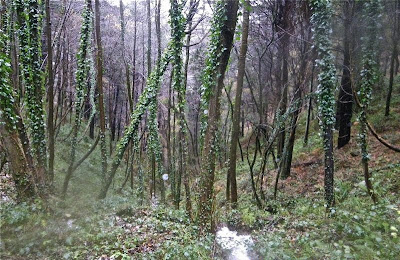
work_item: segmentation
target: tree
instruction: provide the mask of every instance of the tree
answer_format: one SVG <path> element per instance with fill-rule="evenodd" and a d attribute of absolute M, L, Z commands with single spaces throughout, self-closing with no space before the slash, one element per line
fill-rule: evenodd
<path fill-rule="evenodd" d="M 77 57 L 77 62 L 76 83 L 75 90 L 76 94 L 74 106 L 75 108 L 74 121 L 73 123 L 72 134 L 70 156 L 70 160 L 68 169 L 64 181 L 63 187 L 62 196 L 65 197 L 67 192 L 69 182 L 72 176 L 75 163 L 76 151 L 76 147 L 78 143 L 78 133 L 80 128 L 82 116 L 82 108 L 88 86 L 89 64 L 90 47 L 92 31 L 92 19 L 93 17 L 91 5 L 91 0 L 86 0 L 85 6 L 82 14 L 83 20 L 81 28 L 80 43 L 78 52 Z"/>
<path fill-rule="evenodd" d="M 246 57 L 247 49 L 247 42 L 249 27 L 249 21 L 250 11 L 251 7 L 249 1 L 245 1 L 243 8 L 242 37 L 238 65 L 237 79 L 235 100 L 233 113 L 232 132 L 230 146 L 229 168 L 227 177 L 230 184 L 230 199 L 232 204 L 232 208 L 236 208 L 237 204 L 237 192 L 236 175 L 237 147 L 239 139 L 240 131 L 240 114 L 241 110 L 243 82 L 245 70 Z"/>
<path fill-rule="evenodd" d="M 52 183 L 54 178 L 54 155 L 55 157 L 54 151 L 55 147 L 54 146 L 55 139 L 54 126 L 54 87 L 53 64 L 53 51 L 52 44 L 51 27 L 51 23 L 50 0 L 46 0 L 45 4 L 46 12 L 46 27 L 47 49 L 47 70 L 48 76 L 47 74 L 48 80 L 48 118 L 47 122 L 48 132 L 48 148 L 49 152 L 48 173 L 48 179 L 49 183 Z"/>
<path fill-rule="evenodd" d="M 299 49 L 300 62 L 299 69 L 296 74 L 294 88 L 294 92 L 293 97 L 295 105 L 294 110 L 291 114 L 291 117 L 289 125 L 288 134 L 285 141 L 284 150 L 283 156 L 281 162 L 280 160 L 281 165 L 282 177 L 285 178 L 290 176 L 295 138 L 298 120 L 302 105 L 302 101 L 301 101 L 303 85 L 306 80 L 306 75 L 309 61 L 310 45 L 307 43 L 311 41 L 311 32 L 309 24 L 310 18 L 310 13 L 309 6 L 307 2 L 301 2 L 299 17 L 300 32 L 301 34 L 300 36 L 302 40 L 300 43 L 300 51 Z"/>
<path fill-rule="evenodd" d="M 125 131 L 123 137 L 119 141 L 117 145 L 117 150 L 114 156 L 112 161 L 111 168 L 100 191 L 98 198 L 103 199 L 105 198 L 112 181 L 121 162 L 123 156 L 129 143 L 132 139 L 135 133 L 137 133 L 140 122 L 145 113 L 149 108 L 150 105 L 153 101 L 153 99 L 157 99 L 157 94 L 160 87 L 161 77 L 165 71 L 170 60 L 170 51 L 171 50 L 167 49 L 162 57 L 162 59 L 157 62 L 157 68 L 152 72 L 148 80 L 147 86 L 142 93 L 134 110 L 130 117 L 130 122 Z"/>
<path fill-rule="evenodd" d="M 133 104 L 132 93 L 130 82 L 130 76 L 129 65 L 126 59 L 125 54 L 125 26 L 124 11 L 124 7 L 123 2 L 124 1 L 120 0 L 120 14 L 121 34 L 122 54 L 123 62 L 124 60 L 125 70 L 126 82 L 128 98 L 129 106 L 130 111 L 132 112 L 133 108 Z M 134 82 L 134 77 L 133 80 Z"/>
<path fill-rule="evenodd" d="M 102 175 L 104 180 L 106 179 L 107 169 L 107 152 L 105 136 L 106 127 L 105 126 L 105 110 L 104 103 L 103 80 L 103 54 L 101 38 L 100 29 L 100 5 L 99 0 L 95 0 L 95 30 L 97 49 L 96 65 L 97 71 L 96 83 L 98 91 L 98 100 L 100 123 L 100 141 L 101 151 L 102 171 Z"/>
<path fill-rule="evenodd" d="M 288 99 L 289 77 L 289 72 L 288 68 L 290 53 L 289 54 L 290 36 L 290 32 L 292 28 L 291 21 L 291 13 L 294 2 L 287 0 L 277 0 L 277 17 L 275 21 L 275 29 L 278 33 L 279 41 L 279 68 L 280 68 L 278 77 L 277 86 L 280 91 L 280 104 L 279 108 L 281 115 L 286 111 Z M 277 150 L 277 155 L 280 160 L 284 160 L 283 155 L 286 131 L 283 124 L 283 128 L 282 128 L 278 137 Z M 287 178 L 288 176 L 281 174 L 281 178 Z"/>
<path fill-rule="evenodd" d="M 213 190 L 215 174 L 215 168 L 216 150 L 218 145 L 217 132 L 218 126 L 220 119 L 220 98 L 222 91 L 225 72 L 228 62 L 230 56 L 237 19 L 238 1 L 218 1 L 215 6 L 211 28 L 211 36 L 204 77 L 202 98 L 204 106 L 208 108 L 204 111 L 206 115 L 207 123 L 203 128 L 205 132 L 202 152 L 201 165 L 203 173 L 200 178 L 200 191 L 198 209 L 198 219 L 201 231 L 211 231 L 213 228 Z"/>
<path fill-rule="evenodd" d="M 42 16 L 40 10 L 40 3 L 36 0 L 27 1 L 23 0 L 17 0 L 14 2 L 17 15 L 17 24 L 20 53 L 20 63 L 21 71 L 25 87 L 25 93 L 24 97 L 26 102 L 27 108 L 28 128 L 31 134 L 32 151 L 37 164 L 37 169 L 35 178 L 40 186 L 44 186 L 46 177 L 46 163 L 47 157 L 45 131 L 45 114 L 43 100 L 43 94 L 44 88 L 43 81 L 43 77 L 41 69 L 41 21 Z"/>
<path fill-rule="evenodd" d="M 393 89 L 393 86 L 394 76 L 397 70 L 397 68 L 395 72 L 395 60 L 398 59 L 398 44 L 400 37 L 399 38 L 400 30 L 400 0 L 397 0 L 396 5 L 396 14 L 398 15 L 394 15 L 394 19 L 392 37 L 393 43 L 391 59 L 390 64 L 390 74 L 388 91 L 386 101 L 385 112 L 385 116 L 389 116 L 390 110 L 391 97 Z"/>
<path fill-rule="evenodd" d="M 344 18 L 343 23 L 344 27 L 343 44 L 343 63 L 342 76 L 338 99 L 337 104 L 337 108 L 336 121 L 338 125 L 339 130 L 338 141 L 338 150 L 345 145 L 350 141 L 351 133 L 351 123 L 353 104 L 352 86 L 351 75 L 351 46 L 352 24 L 354 12 L 353 6 L 355 4 L 353 0 L 343 1 L 343 6 Z"/>
<path fill-rule="evenodd" d="M 18 201 L 32 200 L 36 195 L 36 189 L 34 177 L 35 170 L 25 154 L 21 140 L 18 131 L 18 126 L 20 118 L 16 105 L 13 88 L 10 84 L 11 64 L 6 48 L 7 36 L 0 27 L 0 109 L 0 140 L 5 149 L 6 154 L 10 165 L 10 170 L 16 189 Z"/>
<path fill-rule="evenodd" d="M 359 92 L 359 97 L 361 109 L 358 119 L 360 123 L 359 132 L 359 138 L 365 182 L 368 194 L 376 204 L 377 200 L 370 178 L 368 162 L 370 158 L 368 151 L 368 143 L 367 139 L 368 135 L 367 122 L 367 111 L 371 100 L 372 88 L 378 81 L 378 75 L 377 70 L 378 66 L 376 60 L 377 56 L 376 52 L 377 38 L 377 31 L 378 29 L 377 22 L 381 8 L 379 0 L 369 0 L 364 3 L 364 13 L 363 17 L 367 24 L 367 29 L 364 43 L 363 44 L 363 68 L 361 72 L 361 84 Z"/>
<path fill-rule="evenodd" d="M 335 104 L 335 75 L 334 58 L 332 54 L 332 45 L 330 37 L 330 21 L 332 14 L 331 0 L 312 0 L 312 6 L 313 14 L 311 18 L 314 34 L 314 42 L 319 58 L 316 62 L 319 69 L 318 80 L 318 108 L 320 119 L 320 123 L 322 134 L 324 151 L 325 173 L 324 183 L 326 204 L 327 210 L 333 207 L 335 203 L 334 192 L 334 176 L 333 129 L 335 122 L 334 106 Z"/>
<path fill-rule="evenodd" d="M 171 38 L 176 37 L 182 37 L 182 39 L 177 38 L 171 39 L 171 41 L 161 57 L 157 62 L 147 81 L 147 85 L 141 94 L 133 112 L 130 114 L 130 122 L 125 131 L 123 136 L 119 141 L 117 145 L 117 150 L 113 158 L 110 170 L 98 196 L 99 199 L 104 199 L 106 196 L 109 188 L 123 157 L 127 147 L 132 140 L 134 135 L 137 134 L 140 122 L 148 109 L 153 116 L 149 120 L 153 128 L 150 132 L 153 136 L 153 141 L 158 139 L 157 127 L 153 127 L 157 123 L 154 116 L 154 111 L 157 106 L 157 98 L 161 83 L 161 79 L 172 57 L 173 53 L 172 49 L 174 48 L 172 42 L 179 42 L 184 38 L 184 33 L 171 35 Z M 155 152 L 157 148 L 159 154 L 160 150 L 158 142 L 153 142 L 152 145 L 158 146 L 151 148 Z M 183 22 L 179 16 L 177 21 Z M 159 164 L 159 170 L 162 164 Z M 173 17 L 169 18 L 173 20 Z"/>

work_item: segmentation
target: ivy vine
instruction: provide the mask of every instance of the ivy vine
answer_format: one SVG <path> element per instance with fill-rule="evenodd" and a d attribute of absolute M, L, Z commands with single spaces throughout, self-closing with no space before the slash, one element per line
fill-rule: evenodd
<path fill-rule="evenodd" d="M 28 127 L 31 133 L 32 141 L 32 149 L 40 166 L 45 167 L 46 155 L 45 116 L 45 112 L 43 103 L 44 87 L 43 73 L 41 67 L 41 38 L 42 12 L 41 7 L 42 5 L 40 0 L 15 0 L 13 2 L 17 17 L 17 32 L 19 40 L 20 53 L 19 57 L 22 77 L 25 84 L 25 94 L 24 96 L 27 109 Z"/>
<path fill-rule="evenodd" d="M 183 42 L 186 19 L 184 17 L 182 13 L 183 5 L 176 0 L 171 0 L 170 16 L 172 57 L 173 70 L 172 87 L 177 93 L 178 101 L 177 105 L 179 132 L 180 144 L 180 150 L 181 156 L 178 157 L 181 159 L 182 170 L 186 169 L 186 156 L 187 152 L 186 137 L 185 114 L 186 100 L 186 88 L 183 82 L 183 67 L 182 54 Z M 181 177 L 173 173 L 171 180 L 172 189 L 174 194 L 173 195 L 176 203 L 179 203 L 180 199 L 180 191 Z"/>
<path fill-rule="evenodd" d="M 202 111 L 201 120 L 201 135 L 202 139 L 203 139 L 207 126 L 208 114 L 208 110 L 209 100 L 213 90 L 213 87 L 217 84 L 216 80 L 218 76 L 218 71 L 219 61 L 221 56 L 223 52 L 221 35 L 224 24 L 227 18 L 225 9 L 226 2 L 221 0 L 216 3 L 213 17 L 211 22 L 210 37 L 210 41 L 208 49 L 206 55 L 205 68 L 203 72 L 201 77 L 202 85 L 200 89 L 201 100 L 200 103 L 200 111 Z"/>
<path fill-rule="evenodd" d="M 319 69 L 318 80 L 319 84 L 317 88 L 318 111 L 320 120 L 320 124 L 323 138 L 323 144 L 325 155 L 325 177 L 324 181 L 326 205 L 328 210 L 329 209 L 334 206 L 335 201 L 334 194 L 334 178 L 333 143 L 333 129 L 335 122 L 335 74 L 334 59 L 331 48 L 332 44 L 330 37 L 332 31 L 330 25 L 332 13 L 331 0 L 314 0 L 312 3 L 313 14 L 311 18 L 314 42 L 319 58 L 316 63 Z"/>
<path fill-rule="evenodd" d="M 7 47 L 8 38 L 7 40 L 7 35 L 0 27 L 0 120 L 0 124 L 4 124 L 9 129 L 16 129 L 17 121 L 18 118 L 15 112 L 14 107 L 15 101 L 14 96 L 13 89 L 9 82 L 11 71 L 11 62 L 8 54 Z"/>
<path fill-rule="evenodd" d="M 75 87 L 76 95 L 74 106 L 75 110 L 73 134 L 71 142 L 70 167 L 72 167 L 75 159 L 75 154 L 77 142 L 77 137 L 81 122 L 82 105 L 88 88 L 88 78 L 89 72 L 93 66 L 90 58 L 88 58 L 88 52 L 91 48 L 91 41 L 93 18 L 93 14 L 90 8 L 90 4 L 86 4 L 83 10 L 82 17 L 82 22 L 80 36 L 80 42 L 77 57 L 76 85 Z M 94 95 L 94 85 L 92 85 L 92 93 L 90 93 Z M 90 101 L 94 103 L 94 96 L 92 101 Z M 94 108 L 93 104 L 91 108 Z"/>
<path fill-rule="evenodd" d="M 313 36 L 315 44 L 314 47 L 317 51 L 320 59 L 316 60 L 316 64 L 319 69 L 318 80 L 319 84 L 317 90 L 318 109 L 322 131 L 325 132 L 333 128 L 335 121 L 335 85 L 336 79 L 335 74 L 334 59 L 331 48 L 332 45 L 330 37 L 331 32 L 330 21 L 332 14 L 332 8 L 330 0 L 316 0 L 312 2 L 314 12 L 311 18 L 311 21 L 313 25 Z M 326 144 L 324 144 L 324 148 L 327 149 Z"/>
<path fill-rule="evenodd" d="M 371 101 L 372 87 L 379 81 L 378 72 L 377 55 L 375 46 L 377 45 L 377 31 L 379 27 L 377 23 L 382 6 L 379 0 L 371 0 L 364 2 L 363 18 L 367 24 L 367 30 L 366 37 L 363 38 L 364 41 L 362 49 L 363 55 L 362 61 L 363 67 L 361 73 L 361 82 L 358 94 L 361 108 L 358 118 L 360 123 L 359 132 L 359 143 L 361 150 L 362 160 L 368 161 L 369 157 L 367 143 L 367 110 Z"/>

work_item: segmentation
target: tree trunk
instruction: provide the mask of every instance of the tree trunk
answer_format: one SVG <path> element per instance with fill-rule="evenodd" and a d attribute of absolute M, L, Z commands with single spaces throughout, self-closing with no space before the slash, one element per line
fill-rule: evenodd
<path fill-rule="evenodd" d="M 249 1 L 246 1 L 244 7 L 242 27 L 242 34 L 241 47 L 239 57 L 238 65 L 237 82 L 235 99 L 233 116 L 232 131 L 230 146 L 228 177 L 230 181 L 230 197 L 232 205 L 232 209 L 237 207 L 237 194 L 236 171 L 236 160 L 237 148 L 239 139 L 240 131 L 240 122 L 241 102 L 245 67 L 247 48 L 247 42 L 249 27 L 249 12 L 250 6 Z"/>
<path fill-rule="evenodd" d="M 390 105 L 392 92 L 393 88 L 394 74 L 395 74 L 397 70 L 395 72 L 395 60 L 398 59 L 398 45 L 400 30 L 400 0 L 396 2 L 397 7 L 396 10 L 397 16 L 396 14 L 394 18 L 395 20 L 393 30 L 393 45 L 391 58 L 390 67 L 390 74 L 388 92 L 386 100 L 385 112 L 385 116 L 389 116 L 390 110 Z"/>
<path fill-rule="evenodd" d="M 299 53 L 300 53 L 300 66 L 299 70 L 297 74 L 296 81 L 294 89 L 294 110 L 292 114 L 289 126 L 288 134 L 289 134 L 287 141 L 285 149 L 286 153 L 283 157 L 281 170 L 281 174 L 282 180 L 290 176 L 294 145 L 295 141 L 295 135 L 297 127 L 297 123 L 300 112 L 302 107 L 302 103 L 301 99 L 302 97 L 303 85 L 306 80 L 306 77 L 309 60 L 310 45 L 307 43 L 311 41 L 311 28 L 309 23 L 311 18 L 307 15 L 310 12 L 305 11 L 305 17 L 302 17 L 303 21 L 300 21 L 300 30 L 302 42 Z M 304 10 L 307 10 L 309 8 L 307 2 L 302 2 Z"/>
<path fill-rule="evenodd" d="M 146 0 L 147 12 L 147 76 L 149 76 L 151 72 L 151 48 L 152 50 L 151 41 L 151 33 L 152 25 L 151 27 L 152 22 L 151 15 L 150 10 L 151 12 L 151 0 Z"/>
<path fill-rule="evenodd" d="M 105 136 L 106 127 L 105 126 L 105 112 L 104 101 L 103 84 L 102 80 L 103 76 L 103 58 L 101 38 L 100 29 L 100 5 L 99 0 L 95 0 L 95 30 L 97 49 L 96 65 L 97 69 L 97 76 L 96 83 L 98 91 L 99 110 L 100 126 L 100 136 L 101 154 L 102 172 L 102 176 L 105 181 L 107 171 L 107 152 Z"/>
<path fill-rule="evenodd" d="M 122 55 L 125 67 L 126 84 L 127 88 L 127 93 L 129 104 L 129 111 L 132 112 L 133 110 L 133 104 L 131 87 L 130 82 L 130 74 L 129 65 L 126 59 L 125 54 L 125 29 L 124 10 L 123 2 L 124 1 L 120 0 L 120 13 L 121 31 L 121 35 L 122 51 Z"/>
<path fill-rule="evenodd" d="M 351 32 L 353 12 L 353 1 L 344 1 L 343 4 L 345 18 L 344 21 L 344 33 L 343 42 L 344 52 L 343 67 L 343 71 L 337 106 L 336 123 L 339 129 L 338 142 L 338 149 L 344 146 L 349 142 L 351 135 L 351 124 L 353 101 L 352 91 L 351 72 L 350 70 L 351 66 L 351 59 L 350 55 L 351 51 L 351 38 L 352 32 Z"/>
<path fill-rule="evenodd" d="M 280 85 L 278 86 L 280 90 L 280 105 L 279 107 L 281 116 L 285 112 L 287 107 L 288 89 L 288 80 L 289 74 L 288 67 L 289 51 L 290 37 L 289 33 L 290 25 L 289 17 L 291 9 L 291 5 L 290 1 L 286 0 L 279 0 L 278 3 L 278 9 L 277 30 L 282 35 L 279 42 L 281 67 L 280 74 L 281 76 L 279 81 Z M 280 133 L 278 137 L 277 150 L 277 155 L 280 161 L 285 158 L 282 158 L 285 141 L 285 124 L 280 130 Z"/>
<path fill-rule="evenodd" d="M 215 176 L 215 166 L 217 139 L 216 137 L 218 126 L 220 119 L 220 98 L 223 86 L 223 82 L 228 61 L 230 56 L 236 24 L 238 7 L 238 1 L 227 1 L 224 6 L 226 18 L 221 34 L 222 54 L 219 59 L 219 65 L 217 69 L 218 75 L 217 82 L 212 91 L 208 107 L 208 117 L 207 128 L 205 134 L 201 165 L 203 173 L 200 180 L 200 193 L 198 209 L 199 223 L 201 232 L 208 231 L 212 231 L 214 226 L 213 211 L 213 207 L 214 193 L 213 189 Z"/>
<path fill-rule="evenodd" d="M 27 107 L 27 114 L 29 121 L 28 128 L 30 128 L 33 153 L 37 163 L 37 169 L 35 178 L 38 185 L 44 186 L 46 181 L 47 155 L 45 133 L 45 113 L 43 103 L 43 89 L 41 67 L 41 53 L 40 32 L 41 30 L 39 1 L 35 0 L 28 3 L 18 0 L 15 5 L 17 16 L 17 24 L 20 31 L 19 36 L 20 52 L 19 56 L 22 75 L 25 83 L 25 96 Z"/>
<path fill-rule="evenodd" d="M 310 95 L 308 103 L 307 115 L 306 126 L 305 134 L 304 139 L 304 145 L 308 145 L 309 132 L 310 128 L 311 119 L 312 107 L 312 102 L 313 100 L 311 95 L 313 92 L 314 75 L 315 65 L 313 61 L 312 63 L 312 69 L 310 83 L 310 91 L 309 93 Z"/>
<path fill-rule="evenodd" d="M 85 66 L 87 61 L 88 52 L 90 44 L 90 34 L 91 36 L 90 27 L 92 14 L 91 9 L 91 0 L 87 0 L 85 8 L 83 12 L 83 18 L 81 34 L 80 39 L 81 39 L 78 53 L 77 58 L 77 64 L 78 70 L 76 74 L 76 83 L 75 88 L 76 96 L 74 105 L 75 109 L 74 122 L 72 128 L 72 132 L 70 156 L 70 160 L 68 168 L 67 173 L 64 180 L 62 192 L 62 197 L 65 198 L 67 193 L 68 186 L 73 173 L 73 167 L 75 162 L 76 154 L 76 147 L 78 144 L 77 138 L 81 123 L 82 117 L 82 107 L 85 99 L 84 94 L 87 87 L 87 81 L 88 71 Z"/>
<path fill-rule="evenodd" d="M 115 88 L 116 88 L 115 93 L 114 107 L 113 110 L 110 106 L 110 110 L 112 110 L 113 115 L 111 123 L 111 141 L 113 141 L 115 140 L 116 128 L 116 124 L 118 115 L 118 111 L 119 95 L 120 90 L 118 85 L 116 85 Z M 111 155 L 111 150 L 110 153 Z"/>
<path fill-rule="evenodd" d="M 135 0 L 134 7 L 134 31 L 133 50 L 133 59 L 132 63 L 133 67 L 132 74 L 132 104 L 134 105 L 137 101 L 135 93 L 136 89 L 135 91 L 136 69 L 136 56 L 137 32 L 137 3 Z M 133 109 L 133 107 L 132 105 L 130 112 L 132 113 Z M 139 91 L 138 93 L 137 97 L 139 95 Z"/>
<path fill-rule="evenodd" d="M 28 165 L 27 159 L 25 156 L 24 151 L 22 147 L 21 141 L 18 135 L 17 131 L 13 130 L 11 132 L 6 130 L 6 127 L 0 123 L 0 139 L 5 149 L 6 154 L 8 159 L 10 172 L 16 187 L 17 195 L 17 200 L 20 202 L 34 199 L 36 195 L 36 191 L 35 184 L 32 172 Z"/>
<path fill-rule="evenodd" d="M 335 119 L 334 109 L 335 103 L 334 99 L 335 81 L 335 70 L 332 52 L 331 49 L 332 45 L 329 31 L 331 30 L 329 23 L 332 16 L 332 10 L 331 1 L 317 0 L 312 3 L 314 12 L 311 19 L 314 32 L 315 47 L 318 52 L 319 59 L 317 63 L 319 68 L 318 82 L 319 80 L 318 92 L 319 110 L 325 157 L 325 173 L 324 182 L 326 205 L 327 210 L 329 210 L 335 205 L 334 188 L 334 174 L 333 139 L 333 131 Z"/>

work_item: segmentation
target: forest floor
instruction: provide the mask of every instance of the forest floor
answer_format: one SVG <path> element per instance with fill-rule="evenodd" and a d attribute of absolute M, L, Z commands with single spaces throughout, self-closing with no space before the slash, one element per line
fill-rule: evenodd
<path fill-rule="evenodd" d="M 400 156 L 382 145 L 373 137 L 369 136 L 370 164 L 373 185 L 380 203 L 374 205 L 366 193 L 357 142 L 357 127 L 353 126 L 353 135 L 350 144 L 339 150 L 335 149 L 335 187 L 336 205 L 334 213 L 327 214 L 324 205 L 323 170 L 323 152 L 316 121 L 313 126 L 308 145 L 303 146 L 304 114 L 299 123 L 294 153 L 294 160 L 291 175 L 288 179 L 279 181 L 277 200 L 273 200 L 273 181 L 276 173 L 271 164 L 266 179 L 266 202 L 270 211 L 258 209 L 254 202 L 249 181 L 249 169 L 246 161 L 238 163 L 239 207 L 231 211 L 225 201 L 226 167 L 217 170 L 215 217 L 220 224 L 224 223 L 241 233 L 250 234 L 254 243 L 250 250 L 253 259 L 399 259 L 400 251 Z M 100 259 L 171 259 L 221 259 L 221 254 L 212 234 L 198 239 L 198 228 L 189 220 L 183 209 L 177 210 L 146 199 L 142 206 L 138 198 L 139 192 L 135 184 L 133 191 L 126 187 L 122 192 L 117 192 L 124 178 L 124 165 L 120 169 L 109 196 L 103 201 L 95 200 L 100 186 L 100 152 L 97 148 L 77 171 L 71 181 L 68 198 L 64 201 L 52 195 L 46 203 L 39 201 L 33 204 L 13 204 L 11 180 L 1 173 L 0 259 Z M 381 136 L 396 146 L 400 146 L 400 96 L 397 89 L 392 105 L 393 109 L 390 118 L 385 118 L 382 114 L 383 108 L 377 100 L 372 107 L 369 118 Z M 67 125 L 60 132 L 57 143 L 56 192 L 61 186 L 67 165 L 68 142 L 64 140 L 70 130 Z M 77 157 L 82 156 L 89 148 L 92 141 L 85 137 L 79 147 Z M 257 160 L 256 167 L 262 162 Z"/>

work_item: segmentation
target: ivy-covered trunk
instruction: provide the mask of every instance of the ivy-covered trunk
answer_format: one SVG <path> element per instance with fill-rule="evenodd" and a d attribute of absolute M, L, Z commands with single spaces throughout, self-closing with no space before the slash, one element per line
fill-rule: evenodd
<path fill-rule="evenodd" d="M 67 192 L 69 182 L 72 176 L 73 172 L 73 167 L 75 162 L 77 141 L 78 133 L 80 128 L 82 117 L 82 106 L 88 86 L 89 65 L 88 52 L 91 48 L 90 47 L 92 31 L 92 17 L 93 17 L 91 5 L 91 0 L 86 0 L 86 4 L 82 14 L 83 20 L 81 28 L 80 43 L 77 56 L 77 66 L 75 90 L 76 94 L 74 106 L 75 110 L 74 119 L 74 123 L 72 131 L 69 168 L 68 166 L 67 174 L 66 174 L 63 185 L 62 196 L 65 197 Z"/>
<path fill-rule="evenodd" d="M 13 89 L 10 83 L 11 67 L 11 63 L 6 48 L 6 33 L 5 35 L 0 27 L 0 141 L 6 152 L 9 164 L 9 168 L 16 188 L 17 196 L 18 201 L 32 200 L 36 195 L 35 182 L 33 178 L 34 170 L 33 166 L 29 161 L 25 154 L 21 139 L 20 138 L 18 128 L 20 120 L 20 116 L 16 107 L 15 96 Z"/>
<path fill-rule="evenodd" d="M 232 134 L 230 143 L 229 160 L 229 166 L 228 173 L 227 177 L 230 184 L 230 199 L 232 204 L 232 208 L 236 208 L 237 204 L 237 193 L 236 172 L 237 150 L 239 140 L 240 130 L 240 115 L 242 99 L 243 79 L 244 79 L 246 58 L 247 50 L 248 48 L 247 41 L 249 30 L 249 21 L 250 11 L 251 7 L 249 1 L 246 1 L 243 8 L 243 12 L 242 33 L 241 45 L 238 64 L 237 81 L 235 100 L 233 111 Z"/>
<path fill-rule="evenodd" d="M 218 127 L 220 119 L 220 97 L 222 92 L 224 77 L 231 51 L 237 18 L 238 1 L 218 1 L 215 6 L 211 28 L 211 36 L 206 65 L 204 73 L 202 100 L 205 104 L 207 109 L 203 110 L 207 120 L 206 130 L 203 130 L 204 138 L 201 161 L 202 173 L 200 179 L 200 192 L 198 208 L 198 221 L 200 226 L 201 232 L 211 231 L 214 229 L 213 212 L 214 194 L 215 164 L 218 142 L 217 136 L 218 134 Z"/>
<path fill-rule="evenodd" d="M 142 118 L 148 109 L 152 109 L 154 104 L 153 100 L 157 99 L 157 95 L 160 87 L 161 81 L 161 77 L 165 71 L 168 65 L 170 58 L 170 46 L 164 53 L 161 60 L 157 61 L 157 68 L 153 70 L 148 80 L 147 86 L 144 90 L 139 99 L 133 112 L 130 117 L 130 122 L 125 131 L 124 130 L 124 134 L 117 144 L 117 149 L 112 161 L 111 168 L 106 177 L 103 185 L 98 196 L 99 199 L 104 199 L 106 196 L 109 188 L 119 166 L 121 162 L 123 156 L 129 143 L 137 132 L 140 123 Z"/>
<path fill-rule="evenodd" d="M 335 122 L 335 75 L 334 58 L 332 54 L 332 43 L 330 38 L 331 30 L 330 22 L 332 14 L 331 0 L 312 0 L 312 8 L 313 14 L 311 18 L 312 26 L 314 34 L 314 42 L 319 58 L 316 62 L 319 69 L 318 80 L 318 108 L 324 148 L 325 173 L 324 182 L 326 204 L 327 210 L 333 207 L 335 203 L 334 192 L 334 169 L 333 136 L 333 130 Z"/>
<path fill-rule="evenodd" d="M 368 151 L 368 140 L 367 117 L 367 111 L 371 100 L 372 88 L 378 81 L 378 69 L 376 49 L 378 35 L 377 34 L 378 27 L 377 22 L 381 8 L 379 0 L 369 0 L 364 3 L 364 9 L 363 17 L 366 22 L 367 20 L 367 29 L 364 43 L 363 44 L 363 60 L 362 58 L 363 67 L 361 74 L 361 84 L 359 92 L 359 98 L 361 109 L 358 119 L 360 124 L 359 131 L 359 140 L 361 151 L 363 169 L 365 182 L 368 194 L 375 203 L 377 200 L 370 178 L 368 162 L 370 158 Z"/>
<path fill-rule="evenodd" d="M 17 24 L 20 53 L 19 57 L 22 77 L 25 85 L 25 91 L 24 96 L 26 104 L 28 121 L 28 126 L 31 136 L 32 151 L 37 165 L 37 169 L 35 179 L 40 186 L 45 186 L 46 162 L 47 158 L 45 126 L 45 113 L 43 101 L 44 100 L 44 91 L 43 76 L 41 68 L 41 36 L 42 14 L 40 8 L 40 1 L 36 0 L 15 0 L 14 4 L 17 16 Z"/>
<path fill-rule="evenodd" d="M 174 204 L 178 209 L 181 198 L 180 199 L 181 181 L 182 177 L 187 180 L 187 172 L 186 168 L 187 156 L 187 141 L 185 121 L 186 91 L 184 82 L 182 54 L 184 32 L 185 26 L 185 20 L 182 14 L 183 5 L 176 0 L 171 0 L 170 17 L 171 15 L 171 33 L 172 59 L 171 61 L 173 65 L 172 86 L 173 90 L 177 92 L 178 103 L 177 106 L 179 131 L 178 134 L 178 170 L 176 174 L 174 174 L 175 193 Z M 191 199 L 186 197 L 186 201 Z"/>

